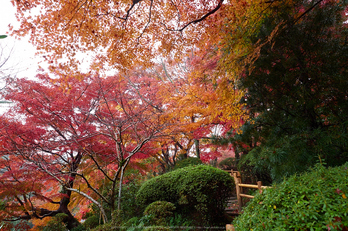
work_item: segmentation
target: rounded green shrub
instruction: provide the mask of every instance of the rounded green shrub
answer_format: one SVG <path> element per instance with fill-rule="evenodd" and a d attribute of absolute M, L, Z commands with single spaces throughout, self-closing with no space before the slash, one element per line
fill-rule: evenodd
<path fill-rule="evenodd" d="M 43 231 L 64 231 L 68 230 L 66 227 L 65 223 L 64 225 L 64 220 L 68 218 L 68 215 L 63 213 L 59 213 L 52 217 L 52 218 L 45 226 L 40 228 Z"/>
<path fill-rule="evenodd" d="M 314 169 L 307 173 L 300 175 L 295 175 L 272 188 L 266 189 L 263 193 L 256 196 L 247 206 L 244 210 L 243 214 L 236 219 L 234 223 L 236 230 L 309 230 L 347 230 L 348 226 L 348 163 L 342 166 L 328 169 L 318 164 Z"/>
<path fill-rule="evenodd" d="M 90 216 L 84 221 L 83 226 L 86 228 L 91 229 L 97 227 L 99 224 L 99 217 L 98 219 L 97 215 L 93 215 L 91 216 Z"/>
<path fill-rule="evenodd" d="M 226 170 L 230 170 L 233 169 L 238 170 L 236 169 L 237 165 L 237 161 L 236 158 L 228 157 L 230 158 L 227 158 L 223 160 L 218 164 L 219 168 Z"/>
<path fill-rule="evenodd" d="M 79 225 L 75 227 L 70 230 L 71 231 L 86 231 L 87 230 L 83 225 Z"/>
<path fill-rule="evenodd" d="M 141 217 L 134 217 L 130 219 L 126 222 L 120 225 L 123 227 L 127 228 L 127 230 L 143 230 L 145 226 L 146 227 L 152 226 L 151 221 L 152 223 L 152 215 L 145 215 Z"/>
<path fill-rule="evenodd" d="M 174 204 L 170 202 L 164 201 L 156 201 L 147 206 L 144 212 L 144 215 L 147 216 L 152 216 L 152 218 L 153 222 L 157 225 L 164 225 L 167 218 L 171 217 L 173 214 L 173 212 L 176 208 Z"/>
<path fill-rule="evenodd" d="M 174 170 L 185 167 L 193 165 L 193 166 L 196 165 L 201 165 L 203 164 L 201 160 L 199 158 L 193 157 L 190 157 L 183 159 L 176 162 L 174 168 Z"/>
<path fill-rule="evenodd" d="M 230 175 L 224 171 L 210 166 L 202 165 L 192 166 L 179 169 L 148 180 L 140 188 L 136 195 L 138 203 L 144 206 L 156 201 L 166 201 L 171 202 L 176 206 L 178 213 L 186 213 L 192 216 L 196 220 L 205 224 L 213 225 L 223 223 L 224 221 L 224 211 L 226 199 L 231 195 L 232 188 L 234 187 L 232 179 Z"/>

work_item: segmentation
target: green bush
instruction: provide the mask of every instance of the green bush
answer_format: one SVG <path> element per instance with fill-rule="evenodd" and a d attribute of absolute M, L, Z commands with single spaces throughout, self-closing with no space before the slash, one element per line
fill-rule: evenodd
<path fill-rule="evenodd" d="M 146 231 L 153 230 L 183 230 L 181 231 L 188 230 L 192 230 L 193 222 L 185 216 L 178 214 L 174 213 L 169 216 L 167 214 L 165 220 L 159 224 L 155 224 L 154 221 L 154 216 L 153 214 L 145 215 L 142 217 L 134 217 L 130 219 L 125 223 L 121 225 L 122 228 L 128 231 L 138 231 L 142 230 Z M 171 209 L 167 209 L 167 211 L 172 209 L 176 207 L 171 203 L 170 202 L 169 208 Z M 168 201 L 166 206 L 165 204 L 166 208 L 168 204 Z M 153 212 L 157 214 L 159 213 L 155 212 Z"/>
<path fill-rule="evenodd" d="M 192 220 L 186 217 L 181 214 L 179 214 L 175 213 L 173 216 L 167 219 L 167 223 L 169 227 L 180 227 L 180 229 L 178 228 L 180 230 L 192 230 L 192 226 L 193 226 Z M 177 230 L 176 228 L 175 230 Z M 186 227 L 188 228 L 185 228 Z"/>
<path fill-rule="evenodd" d="M 110 223 L 106 223 L 98 226 L 92 229 L 89 230 L 94 231 L 106 231 L 106 230 L 110 231 L 119 230 L 119 228 L 115 226 L 112 222 L 108 222 Z"/>
<path fill-rule="evenodd" d="M 142 231 L 140 230 L 146 231 L 155 230 L 153 231 L 166 230 L 177 230 L 186 231 L 193 230 L 192 227 L 193 225 L 191 220 L 190 220 L 186 217 L 180 214 L 173 214 L 172 216 L 168 217 L 165 219 L 165 223 L 163 223 L 159 225 L 155 225 L 153 222 L 153 215 L 144 215 L 144 216 L 140 218 L 138 217 L 134 217 L 130 219 L 125 223 L 121 226 L 121 230 L 134 231 Z"/>
<path fill-rule="evenodd" d="M 198 158 L 193 157 L 190 157 L 183 159 L 176 162 L 174 168 L 174 170 L 182 168 L 193 165 L 201 165 L 203 164 L 201 160 Z"/>
<path fill-rule="evenodd" d="M 266 189 L 263 193 L 256 196 L 248 205 L 241 216 L 236 219 L 234 223 L 236 230 L 310 230 L 347 230 L 348 226 L 348 163 L 342 166 L 328 169 L 319 164 L 311 171 L 302 175 L 295 175 L 270 189 Z"/>
<path fill-rule="evenodd" d="M 153 223 L 156 225 L 165 225 L 165 222 L 167 218 L 172 216 L 173 214 L 173 212 L 176 208 L 174 204 L 170 202 L 164 201 L 156 201 L 147 206 L 144 212 L 144 215 L 148 215 L 153 217 Z"/>
<path fill-rule="evenodd" d="M 142 216 L 143 212 L 143 208 L 140 208 L 136 202 L 136 194 L 140 187 L 141 183 L 141 179 L 133 179 L 130 177 L 123 181 L 122 187 L 121 202 L 121 210 L 113 210 L 108 204 L 103 204 L 104 209 L 106 213 L 108 220 L 116 227 L 120 226 L 120 224 L 124 223 L 133 217 L 138 217 Z M 85 227 L 100 229 L 104 228 L 103 224 L 103 220 L 98 218 L 98 224 L 96 224 L 97 220 L 89 217 L 94 216 L 100 217 L 100 209 L 95 204 L 91 204 L 91 211 L 85 214 L 83 218 L 87 220 L 83 223 Z M 110 187 L 106 187 L 105 191 L 103 195 L 107 196 L 110 191 Z M 118 197 L 116 199 L 114 207 L 117 208 L 118 206 Z M 118 186 L 116 193 L 118 196 Z M 133 171 L 134 176 L 137 172 Z"/>
<path fill-rule="evenodd" d="M 91 229 L 98 226 L 99 224 L 99 217 L 98 219 L 97 215 L 93 215 L 91 216 L 90 216 L 84 221 L 83 226 L 88 229 Z"/>
<path fill-rule="evenodd" d="M 71 229 L 71 231 L 86 231 L 87 230 L 83 225 L 79 225 Z"/>
<path fill-rule="evenodd" d="M 202 165 L 192 166 L 179 169 L 148 180 L 140 188 L 136 196 L 139 204 L 145 206 L 153 202 L 161 200 L 171 202 L 177 207 L 179 213 L 191 215 L 195 220 L 201 224 L 214 225 L 224 223 L 224 211 L 226 199 L 231 195 L 233 184 L 231 176 L 227 173 L 219 169 L 210 166 Z"/>
<path fill-rule="evenodd" d="M 67 230 L 66 226 L 63 221 L 69 216 L 63 213 L 59 213 L 52 217 L 52 219 L 44 226 L 38 228 L 42 231 L 67 231 L 68 229 Z"/>
<path fill-rule="evenodd" d="M 143 230 L 145 226 L 146 227 L 147 227 L 151 226 L 152 218 L 153 218 L 152 215 L 145 215 L 142 217 L 134 217 L 130 219 L 121 226 L 123 227 L 128 231 Z"/>
<path fill-rule="evenodd" d="M 230 170 L 232 169 L 237 170 L 237 162 L 236 158 L 228 157 L 230 158 L 227 158 L 223 160 L 218 164 L 219 168 L 226 170 Z"/>
<path fill-rule="evenodd" d="M 140 216 L 142 215 L 142 211 L 140 207 L 137 205 L 135 196 L 141 185 L 141 181 L 135 179 L 130 181 L 122 186 L 121 206 L 122 214 L 118 214 L 122 216 L 122 220 L 126 221 L 133 217 Z"/>

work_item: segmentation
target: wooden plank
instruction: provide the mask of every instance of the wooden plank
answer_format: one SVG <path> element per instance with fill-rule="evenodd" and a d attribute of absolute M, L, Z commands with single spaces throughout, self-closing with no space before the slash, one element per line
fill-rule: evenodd
<path fill-rule="evenodd" d="M 259 186 L 258 185 L 246 184 L 240 184 L 242 183 L 238 184 L 240 187 L 252 188 L 259 189 Z M 267 188 L 271 188 L 268 186 L 261 186 L 262 189 Z"/>
<path fill-rule="evenodd" d="M 244 197 L 252 199 L 254 198 L 254 196 L 245 194 L 240 194 L 240 197 Z"/>
<path fill-rule="evenodd" d="M 253 188 L 258 189 L 258 186 L 257 185 L 247 184 L 239 184 L 240 187 Z"/>

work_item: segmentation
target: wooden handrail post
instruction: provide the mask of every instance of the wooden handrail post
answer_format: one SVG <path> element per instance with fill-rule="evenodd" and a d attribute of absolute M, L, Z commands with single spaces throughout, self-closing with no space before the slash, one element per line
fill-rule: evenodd
<path fill-rule="evenodd" d="M 235 229 L 233 225 L 231 224 L 227 224 L 226 227 L 226 231 L 235 231 Z"/>
<path fill-rule="evenodd" d="M 239 171 L 237 171 L 237 175 L 239 183 L 240 185 L 242 183 L 242 179 L 241 174 Z M 243 193 L 243 187 L 240 187 L 240 193 Z"/>
<path fill-rule="evenodd" d="M 255 197 L 252 195 L 244 194 L 243 191 L 243 187 L 248 188 L 257 189 L 259 192 L 261 194 L 265 188 L 273 188 L 269 186 L 263 186 L 261 181 L 257 181 L 257 184 L 248 184 L 242 183 L 241 175 L 239 171 L 236 171 L 230 170 L 230 175 L 233 176 L 236 188 L 237 199 L 238 203 L 238 213 L 240 213 L 242 212 L 243 202 L 242 197 L 252 199 Z M 233 229 L 227 229 L 227 226 L 226 227 L 227 230 L 231 230 Z"/>
<path fill-rule="evenodd" d="M 238 203 L 238 208 L 239 212 L 241 211 L 242 207 L 242 199 L 240 195 L 241 194 L 240 189 L 239 182 L 240 184 L 240 178 L 238 178 L 237 172 L 233 172 L 233 175 L 236 187 L 236 191 Z"/>
<path fill-rule="evenodd" d="M 257 181 L 257 184 L 260 195 L 262 192 L 262 182 L 261 181 Z"/>

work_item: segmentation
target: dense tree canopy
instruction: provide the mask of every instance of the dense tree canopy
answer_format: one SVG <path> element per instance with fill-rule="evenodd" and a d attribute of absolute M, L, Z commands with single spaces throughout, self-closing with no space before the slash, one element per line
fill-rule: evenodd
<path fill-rule="evenodd" d="M 60 213 L 66 213 L 72 218 L 68 206 L 70 202 L 72 192 L 77 193 L 101 207 L 95 199 L 100 199 L 114 208 L 115 203 L 117 183 L 121 181 L 124 170 L 135 154 L 139 158 L 147 157 L 143 150 L 146 144 L 155 136 L 162 135 L 162 130 L 169 129 L 172 120 L 163 119 L 160 98 L 155 99 L 149 90 L 155 86 L 148 82 L 139 83 L 135 88 L 129 81 L 121 81 L 117 78 L 113 77 L 103 79 L 97 76 L 87 77 L 82 81 L 72 78 L 68 82 L 51 79 L 46 75 L 38 75 L 39 81 L 19 80 L 9 85 L 5 97 L 16 105 L 3 118 L 4 125 L 1 131 L 1 166 L 4 170 L 1 183 L 6 185 L 13 181 L 13 187 L 1 187 L 2 198 L 9 201 L 8 192 L 13 197 L 19 196 L 18 192 L 25 199 L 27 194 L 34 198 L 28 208 L 24 209 L 24 202 L 19 202 L 19 214 L 11 212 L 11 204 L 6 205 L 5 213 L 9 220 L 38 218 L 42 218 Z M 39 212 L 34 202 L 42 199 L 61 206 L 55 210 L 43 210 Z M 57 202 L 46 194 L 52 186 L 50 182 L 54 182 L 55 187 L 62 188 L 63 197 Z M 111 194 L 107 196 L 102 195 L 103 182 L 111 185 Z M 38 175 L 23 175 L 23 171 L 36 171 Z M 28 186 L 23 193 L 17 190 L 18 185 Z M 41 175 L 43 179 L 40 183 L 36 183 Z M 102 177 L 105 181 L 99 181 L 97 177 Z"/>
<path fill-rule="evenodd" d="M 347 2 L 343 0 L 275 0 L 267 1 L 257 0 L 171 1 L 141 0 L 108 1 L 104 0 L 11 0 L 17 8 L 17 17 L 21 24 L 20 28 L 10 28 L 12 34 L 19 37 L 27 35 L 50 66 L 50 74 L 39 74 L 35 80 L 17 79 L 9 84 L 3 96 L 14 104 L 11 110 L 0 118 L 0 199 L 0 216 L 2 220 L 39 219 L 61 213 L 66 213 L 68 228 L 75 227 L 91 201 L 98 208 L 105 222 L 108 218 L 107 210 L 121 209 L 122 186 L 126 169 L 137 168 L 144 159 L 150 164 L 143 173 L 151 174 L 159 164 L 162 172 L 168 171 L 181 158 L 196 156 L 206 163 L 218 157 L 223 144 L 229 144 L 237 157 L 243 156 L 242 164 L 253 169 L 259 178 L 270 182 L 305 170 L 319 161 L 326 161 L 331 167 L 348 161 L 348 83 Z M 74 217 L 71 210 L 79 204 L 81 209 Z M 213 134 L 217 139 L 211 143 Z"/>
<path fill-rule="evenodd" d="M 107 216 L 102 203 L 112 210 L 121 208 L 121 187 L 127 165 L 136 168 L 139 160 L 151 157 L 159 158 L 160 152 L 166 150 L 168 155 L 176 155 L 170 150 L 173 146 L 181 150 L 180 154 L 189 155 L 196 139 L 208 134 L 212 125 L 209 111 L 179 113 L 175 99 L 170 99 L 170 93 L 176 85 L 181 92 L 178 79 L 169 84 L 162 78 L 154 77 L 147 71 L 136 70 L 129 76 L 121 79 L 117 76 L 103 77 L 96 75 L 86 75 L 82 81 L 76 78 L 53 79 L 46 74 L 39 74 L 36 80 L 19 79 L 8 84 L 4 97 L 15 105 L 0 118 L 3 125 L 1 131 L 1 166 L 3 170 L 0 181 L 3 186 L 0 195 L 4 202 L 4 209 L 1 213 L 4 220 L 12 221 L 23 219 L 41 219 L 63 213 L 68 215 L 68 228 L 78 225 L 70 210 L 78 205 L 80 210 L 79 219 L 91 202 L 98 206 L 106 222 Z M 207 161 L 216 157 L 209 150 L 206 154 L 203 149 L 201 157 Z M 190 119 L 194 116 L 201 116 L 196 120 Z M 17 188 L 26 188 L 22 192 Z"/>
<path fill-rule="evenodd" d="M 246 161 L 257 168 L 261 172 L 270 172 L 272 179 L 280 179 L 296 172 L 305 170 L 321 159 L 325 159 L 330 166 L 339 165 L 347 161 L 348 141 L 347 137 L 348 109 L 348 95 L 347 56 L 348 52 L 346 15 L 347 3 L 339 1 L 279 1 L 283 3 L 272 5 L 269 10 L 273 13 L 264 16 L 259 31 L 250 35 L 249 39 L 254 43 L 269 37 L 278 25 L 283 22 L 284 26 L 279 30 L 277 35 L 268 43 L 263 45 L 256 60 L 245 68 L 244 73 L 237 85 L 247 91 L 243 100 L 249 110 L 252 120 L 243 126 L 243 135 L 234 136 L 233 141 L 239 148 L 239 152 L 250 152 L 246 157 Z"/>
<path fill-rule="evenodd" d="M 90 1 L 53 1 L 49 0 L 45 1 L 33 0 L 29 1 L 13 1 L 18 9 L 17 16 L 21 22 L 21 28 L 13 32 L 19 35 L 30 34 L 32 43 L 37 46 L 38 50 L 50 53 L 44 55 L 51 61 L 55 61 L 59 58 L 65 57 L 69 60 L 68 65 L 72 69 L 75 54 L 79 52 L 92 51 L 98 65 L 109 65 L 113 68 L 125 70 L 131 66 L 139 64 L 148 66 L 160 52 L 165 56 L 175 53 L 181 54 L 191 50 L 196 43 L 203 37 L 208 25 L 200 23 L 220 9 L 223 4 L 223 0 L 208 1 L 204 0 L 196 1 L 168 1 L 138 0 L 134 1 L 128 0 L 111 2 L 106 0 Z M 41 13 L 36 13 L 37 8 Z"/>
<path fill-rule="evenodd" d="M 194 54 L 197 66 L 192 75 L 196 79 L 187 81 L 185 88 L 191 85 L 190 89 L 196 94 L 186 95 L 194 100 L 197 92 L 202 86 L 199 85 L 208 81 L 215 85 L 218 97 L 205 103 L 215 102 L 224 116 L 230 116 L 230 120 L 238 121 L 243 114 L 236 103 L 240 98 L 241 92 L 236 90 L 231 84 L 237 76 L 227 71 L 225 67 L 231 63 L 231 58 L 218 67 L 217 65 L 224 43 L 221 38 L 235 29 L 242 23 L 249 22 L 253 25 L 257 21 L 258 15 L 263 9 L 268 7 L 271 3 L 267 2 L 246 0 L 240 1 L 226 1 L 220 0 L 208 1 L 204 0 L 196 1 L 157 1 L 149 0 L 133 1 L 129 0 L 113 2 L 103 0 L 93 1 L 44 1 L 32 0 L 30 1 L 13 1 L 17 9 L 17 17 L 21 23 L 21 28 L 12 28 L 12 33 L 18 36 L 29 34 L 31 38 L 31 42 L 37 47 L 39 54 L 44 56 L 51 65 L 51 70 L 55 73 L 61 73 L 62 77 L 73 75 L 81 79 L 77 71 L 84 71 L 81 58 L 82 54 L 91 63 L 89 71 L 102 72 L 106 70 L 111 70 L 116 72 L 127 73 L 135 67 L 150 68 L 161 58 L 168 60 L 174 65 L 184 61 L 188 55 Z M 242 42 L 238 49 L 246 49 L 248 44 Z M 237 56 L 241 56 L 240 52 L 233 52 Z M 186 108 L 191 108 L 191 106 L 182 105 Z M 244 20 L 250 15 L 250 19 Z"/>

